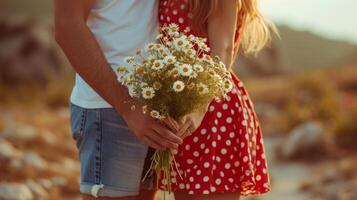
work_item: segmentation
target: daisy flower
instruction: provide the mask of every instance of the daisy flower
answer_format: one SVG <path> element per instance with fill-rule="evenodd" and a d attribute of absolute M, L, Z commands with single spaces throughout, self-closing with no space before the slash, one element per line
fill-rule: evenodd
<path fill-rule="evenodd" d="M 196 51 L 192 49 L 189 48 L 191 47 L 187 47 L 185 50 L 185 53 L 191 58 L 195 57 L 196 55 Z"/>
<path fill-rule="evenodd" d="M 152 69 L 156 70 L 160 70 L 164 68 L 164 64 L 162 60 L 158 60 L 154 61 L 154 62 L 152 66 Z"/>
<path fill-rule="evenodd" d="M 221 60 L 219 63 L 220 67 L 225 69 L 226 67 L 226 66 Z"/>
<path fill-rule="evenodd" d="M 153 63 L 157 58 L 157 57 L 153 55 L 149 55 L 147 59 L 149 62 Z"/>
<path fill-rule="evenodd" d="M 154 88 L 150 87 L 145 87 L 144 89 L 143 87 L 142 93 L 142 97 L 145 99 L 151 99 L 155 96 L 155 92 Z"/>
<path fill-rule="evenodd" d="M 137 49 L 139 50 L 136 50 L 136 55 L 141 55 L 142 54 L 142 50 L 141 49 Z"/>
<path fill-rule="evenodd" d="M 210 75 L 214 77 L 216 74 L 215 70 L 211 69 L 210 68 L 208 72 L 209 74 Z"/>
<path fill-rule="evenodd" d="M 202 83 L 199 83 L 197 87 L 198 87 L 198 90 L 200 94 L 207 94 L 209 91 L 208 86 Z"/>
<path fill-rule="evenodd" d="M 174 32 L 178 32 L 179 30 L 179 26 L 177 24 L 173 23 L 171 23 L 168 28 L 169 28 L 170 31 Z"/>
<path fill-rule="evenodd" d="M 195 64 L 193 67 L 196 72 L 200 72 L 199 73 L 204 71 L 204 68 L 199 64 Z"/>
<path fill-rule="evenodd" d="M 176 62 L 176 58 L 174 56 L 170 55 L 168 57 L 167 55 L 164 59 L 164 62 L 167 64 L 172 64 Z"/>
<path fill-rule="evenodd" d="M 203 61 L 210 63 L 214 62 L 213 61 L 212 57 L 206 54 L 206 56 L 205 54 L 202 58 Z"/>
<path fill-rule="evenodd" d="M 128 87 L 127 85 L 128 91 L 128 92 L 131 98 L 132 97 L 133 98 L 134 97 L 138 97 L 138 95 L 136 91 L 135 92 L 135 87 L 133 85 L 129 85 Z"/>
<path fill-rule="evenodd" d="M 175 77 L 179 74 L 179 70 L 176 68 L 172 69 L 170 72 L 171 76 Z"/>
<path fill-rule="evenodd" d="M 195 42 L 196 38 L 194 35 L 190 34 L 188 37 L 189 40 L 193 42 Z"/>
<path fill-rule="evenodd" d="M 175 37 L 178 37 L 179 35 L 179 26 L 177 24 L 171 23 L 168 28 L 168 35 Z"/>
<path fill-rule="evenodd" d="M 129 57 L 125 57 L 124 60 L 125 63 L 129 64 L 133 63 L 134 59 L 134 57 L 128 56 Z"/>
<path fill-rule="evenodd" d="M 230 92 L 233 88 L 233 84 L 230 80 L 226 79 L 224 81 L 224 90 L 226 93 Z"/>
<path fill-rule="evenodd" d="M 156 83 L 155 81 L 153 85 L 154 89 L 159 90 L 162 88 L 162 84 L 160 82 L 156 81 Z"/>
<path fill-rule="evenodd" d="M 145 68 L 141 66 L 140 66 L 135 69 L 136 71 L 136 73 L 140 74 L 144 74 L 145 72 Z"/>
<path fill-rule="evenodd" d="M 145 59 L 141 61 L 141 64 L 145 65 L 148 64 L 149 60 Z"/>
<path fill-rule="evenodd" d="M 198 74 L 194 71 L 192 71 L 190 75 L 190 78 L 197 78 L 198 76 Z"/>
<path fill-rule="evenodd" d="M 187 85 L 187 87 L 190 91 L 191 90 L 194 88 L 195 84 L 196 83 L 192 82 L 191 83 Z"/>
<path fill-rule="evenodd" d="M 183 65 L 179 65 L 179 73 L 183 76 L 190 76 L 193 71 L 192 68 L 192 66 L 188 64 L 181 64 Z"/>
<path fill-rule="evenodd" d="M 153 110 L 150 112 L 150 116 L 157 119 L 160 119 L 161 117 L 159 112 L 155 110 Z"/>
<path fill-rule="evenodd" d="M 162 45 L 160 44 L 156 44 L 154 48 L 157 50 L 161 49 L 162 47 Z"/>
<path fill-rule="evenodd" d="M 125 74 L 127 71 L 126 67 L 122 66 L 121 66 L 117 68 L 117 72 L 121 74 Z"/>
<path fill-rule="evenodd" d="M 189 45 L 189 43 L 186 38 L 185 36 L 181 36 L 181 37 L 174 39 L 173 43 L 175 47 L 177 50 L 181 50 L 185 48 L 188 43 Z"/>
<path fill-rule="evenodd" d="M 155 45 L 154 43 L 150 43 L 146 45 L 145 49 L 148 51 L 149 51 L 154 49 Z"/>
<path fill-rule="evenodd" d="M 184 82 L 182 81 L 178 81 L 180 80 L 176 81 L 175 81 L 173 85 L 173 88 L 175 92 L 180 92 L 184 90 L 185 86 Z"/>

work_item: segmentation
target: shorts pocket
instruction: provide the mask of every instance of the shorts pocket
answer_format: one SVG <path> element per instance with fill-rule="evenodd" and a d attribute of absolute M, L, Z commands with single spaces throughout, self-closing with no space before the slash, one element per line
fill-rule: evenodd
<path fill-rule="evenodd" d="M 81 144 L 83 140 L 84 135 L 84 131 L 87 118 L 87 110 L 78 106 L 71 104 L 70 109 L 71 115 L 70 119 L 72 136 L 76 143 L 77 148 L 80 148 Z"/>

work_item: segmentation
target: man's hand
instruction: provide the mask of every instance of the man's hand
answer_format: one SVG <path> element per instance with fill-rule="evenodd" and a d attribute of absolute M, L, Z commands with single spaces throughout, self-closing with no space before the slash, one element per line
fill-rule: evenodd
<path fill-rule="evenodd" d="M 171 126 L 167 126 L 159 121 L 147 115 L 142 113 L 140 109 L 135 109 L 137 110 L 127 112 L 123 116 L 127 123 L 130 130 L 140 139 L 153 148 L 161 150 L 168 149 L 166 148 L 177 150 L 179 144 L 182 144 L 182 139 L 174 133 L 176 127 Z"/>
<path fill-rule="evenodd" d="M 129 127 L 136 136 L 152 147 L 159 149 L 170 148 L 176 149 L 182 141 L 179 137 L 172 133 L 171 130 L 159 122 L 148 116 L 144 115 L 139 111 L 131 111 L 130 107 L 124 104 L 131 98 L 128 93 L 127 89 L 119 84 L 116 75 L 107 61 L 94 35 L 87 26 L 86 22 L 90 12 L 96 0 L 54 0 L 55 16 L 55 35 L 56 39 L 77 73 L 103 98 L 114 107 L 117 112 L 124 117 Z"/>

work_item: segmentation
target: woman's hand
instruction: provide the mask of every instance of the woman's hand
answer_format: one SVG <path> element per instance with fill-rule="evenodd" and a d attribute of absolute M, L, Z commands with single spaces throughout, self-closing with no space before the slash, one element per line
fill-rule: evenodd
<path fill-rule="evenodd" d="M 198 129 L 208 109 L 208 105 L 203 108 L 193 113 L 187 115 L 182 118 L 179 123 L 179 128 L 176 135 L 183 139 L 188 136 L 190 135 Z"/>

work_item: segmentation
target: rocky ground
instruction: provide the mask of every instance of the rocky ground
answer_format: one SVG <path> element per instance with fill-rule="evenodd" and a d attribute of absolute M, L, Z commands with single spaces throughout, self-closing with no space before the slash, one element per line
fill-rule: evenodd
<path fill-rule="evenodd" d="M 68 121 L 69 114 L 67 109 L 59 109 L 55 111 L 51 111 L 44 109 L 25 110 L 18 108 L 9 109 L 0 107 L 1 116 L 0 121 L 0 199 L 76 199 L 78 195 L 78 187 L 79 165 L 74 145 L 69 132 Z"/>
<path fill-rule="evenodd" d="M 0 120 L 0 199 L 78 199 L 78 188 L 79 164 L 77 160 L 76 149 L 69 130 L 69 112 L 67 108 L 50 109 L 45 107 L 27 108 L 1 106 L 0 111 L 1 115 Z M 283 135 L 266 135 L 265 141 L 272 178 L 272 192 L 261 197 L 243 198 L 249 200 L 287 200 L 356 200 L 357 194 L 354 189 L 357 188 L 357 172 L 355 168 L 357 164 L 357 155 L 349 151 L 335 151 L 331 152 L 331 148 L 326 148 L 326 145 L 331 145 L 329 140 L 324 136 L 326 131 L 320 123 L 312 121 L 298 126 L 287 134 Z M 309 151 L 316 154 L 308 154 Z M 301 157 L 296 155 L 305 155 Z"/>

